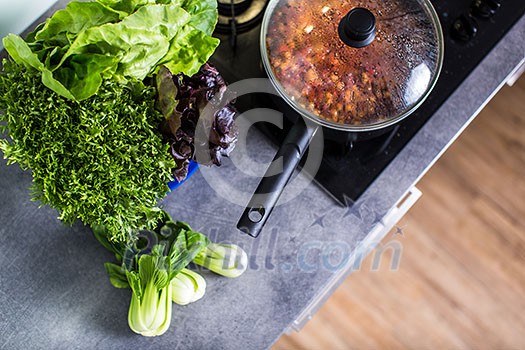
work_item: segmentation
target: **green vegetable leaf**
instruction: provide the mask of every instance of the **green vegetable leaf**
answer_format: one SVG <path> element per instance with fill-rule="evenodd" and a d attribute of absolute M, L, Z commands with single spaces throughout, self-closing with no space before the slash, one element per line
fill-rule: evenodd
<path fill-rule="evenodd" d="M 111 284 L 115 287 L 121 289 L 125 289 L 130 288 L 130 283 L 129 285 L 128 279 L 125 272 L 123 272 L 122 267 L 115 264 L 109 263 L 104 263 L 105 269 L 109 276 Z"/>
<path fill-rule="evenodd" d="M 190 25 L 186 25 L 176 36 L 172 41 L 168 51 L 164 57 L 157 65 L 165 65 L 174 75 L 181 72 L 188 76 L 192 76 L 198 72 L 200 67 L 209 59 L 220 42 L 219 39 L 213 38 L 201 31 L 196 29 Z"/>
<path fill-rule="evenodd" d="M 46 69 L 42 69 L 42 82 L 45 86 L 54 91 L 59 95 L 65 97 L 69 99 L 75 99 L 74 95 L 66 88 L 64 86 L 61 82 L 54 78 L 52 72 Z"/>
<path fill-rule="evenodd" d="M 190 14 L 178 5 L 168 4 L 166 5 L 152 5 L 139 8 L 136 12 L 122 20 L 120 23 L 124 28 L 145 29 L 161 34 L 168 39 L 171 40 L 184 25 L 190 21 Z"/>
<path fill-rule="evenodd" d="M 36 40 L 35 37 L 38 32 L 43 29 L 46 23 L 47 22 L 42 22 L 35 27 L 35 29 L 26 36 L 25 41 L 28 43 L 32 43 Z"/>
<path fill-rule="evenodd" d="M 119 67 L 117 73 L 140 80 L 144 79 L 156 62 L 164 56 L 168 49 L 169 45 L 169 41 L 163 35 L 144 29 L 126 28 L 120 24 L 110 24 L 92 28 L 79 35 L 63 58 L 61 65 L 70 56 L 78 54 L 96 54 L 113 56 L 119 61 Z M 94 47 L 97 52 L 92 52 Z"/>
<path fill-rule="evenodd" d="M 139 273 L 136 271 L 127 271 L 126 269 L 126 276 L 131 289 L 133 293 L 139 301 L 142 300 L 143 296 L 143 292 L 142 281 L 141 281 Z"/>
<path fill-rule="evenodd" d="M 95 0 L 100 4 L 108 8 L 118 12 L 123 16 L 125 16 L 135 12 L 138 7 L 150 4 L 160 3 L 159 1 L 151 0 Z M 168 0 L 167 3 L 172 2 Z"/>
<path fill-rule="evenodd" d="M 21 65 L 38 70 L 42 73 L 42 82 L 44 85 L 62 96 L 70 99 L 74 99 L 74 97 L 68 89 L 60 82 L 54 78 L 52 72 L 47 69 L 42 62 L 39 61 L 37 55 L 33 53 L 26 42 L 18 36 L 13 34 L 10 34 L 3 39 L 3 45 L 15 62 Z"/>
<path fill-rule="evenodd" d="M 76 100 L 81 101 L 86 99 L 95 94 L 99 89 L 102 83 L 104 75 L 112 75 L 117 68 L 118 62 L 117 58 L 113 56 L 94 54 L 79 54 L 72 57 L 68 66 L 60 70 L 56 71 L 56 76 L 64 85 L 69 87 L 69 91 L 75 96 Z"/>
<path fill-rule="evenodd" d="M 156 76 L 156 84 L 158 96 L 157 100 L 158 104 L 156 104 L 168 122 L 168 125 L 172 134 L 175 135 L 181 124 L 182 113 L 176 109 L 178 102 L 176 98 L 178 95 L 178 89 L 173 80 L 173 76 L 169 70 L 165 66 L 161 66 Z"/>
<path fill-rule="evenodd" d="M 73 1 L 68 4 L 65 9 L 57 11 L 53 16 L 46 21 L 44 27 L 35 34 L 35 40 L 51 40 L 57 37 L 58 34 L 66 32 L 70 34 L 77 34 L 89 28 L 107 23 L 119 21 L 119 17 L 118 13 L 96 2 L 77 2 Z"/>
<path fill-rule="evenodd" d="M 208 238 L 202 234 L 191 230 L 186 229 L 181 227 L 181 223 L 174 223 L 179 229 L 179 233 L 175 241 L 171 245 L 168 256 L 169 256 L 170 269 L 169 280 L 173 279 L 177 273 L 189 264 L 209 243 Z"/>
<path fill-rule="evenodd" d="M 98 54 L 111 55 L 118 58 L 119 64 L 118 74 L 142 80 L 167 52 L 170 46 L 170 42 L 183 25 L 188 22 L 190 18 L 189 14 L 180 7 L 175 5 L 152 5 L 142 7 L 134 13 L 118 23 L 102 25 L 88 29 L 77 37 L 62 60 L 62 63 L 69 56 L 81 53 L 92 53 L 96 49 Z"/>
<path fill-rule="evenodd" d="M 26 66 L 28 68 L 32 68 L 41 71 L 45 68 L 44 67 L 43 63 L 38 59 L 37 55 L 32 52 L 29 46 L 22 38 L 14 34 L 10 34 L 3 39 L 3 44 L 5 48 L 8 52 L 11 57 L 17 64 Z"/>
<path fill-rule="evenodd" d="M 150 280 L 152 282 L 156 289 L 163 289 L 169 282 L 165 256 L 163 255 L 164 247 L 161 245 L 155 245 L 152 250 L 151 255 L 141 255 L 138 259 L 138 271 L 142 286 L 143 291 Z"/>
<path fill-rule="evenodd" d="M 108 236 L 108 232 L 105 226 L 101 225 L 93 225 L 92 230 L 93 234 L 98 241 L 109 251 L 114 253 L 118 253 L 113 244 L 109 241 Z"/>
<path fill-rule="evenodd" d="M 192 15 L 190 23 L 193 27 L 201 31 L 206 35 L 211 36 L 213 32 L 218 19 L 217 4 L 217 0 L 183 0 L 182 7 Z"/>

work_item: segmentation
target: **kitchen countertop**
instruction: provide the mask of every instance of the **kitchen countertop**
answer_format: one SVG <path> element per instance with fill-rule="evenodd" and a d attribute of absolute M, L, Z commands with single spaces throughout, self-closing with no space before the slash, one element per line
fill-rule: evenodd
<path fill-rule="evenodd" d="M 355 204 L 350 208 L 342 208 L 306 177 L 299 176 L 293 187 L 305 184 L 306 188 L 298 197 L 276 208 L 259 238 L 255 240 L 238 232 L 235 226 L 244 207 L 226 202 L 205 180 L 209 170 L 203 170 L 163 200 L 164 208 L 177 219 L 186 221 L 215 241 L 241 244 L 250 255 L 250 267 L 242 277 L 232 280 L 204 273 L 209 286 L 203 300 L 188 306 L 174 305 L 171 328 L 162 337 L 146 338 L 133 334 L 126 323 L 131 291 L 114 289 L 109 282 L 102 263 L 112 260 L 112 255 L 105 251 L 82 224 L 66 226 L 56 219 L 57 213 L 30 200 L 31 175 L 15 165 L 7 166 L 5 160 L 0 160 L 0 287 L 0 349 L 66 348 L 91 349 L 127 348 L 186 349 L 260 349 L 269 347 L 307 310 L 324 297 L 328 297 L 340 281 L 357 267 L 360 259 L 380 241 L 384 219 L 390 210 L 413 186 L 466 127 L 525 57 L 525 17 L 523 17 L 410 142 Z M 218 174 L 248 191 L 254 191 L 258 178 L 245 176 L 227 160 Z M 275 148 L 262 136 L 254 131 L 250 136 L 248 146 L 260 162 L 271 160 Z M 63 7 L 67 1 L 58 1 L 54 8 Z"/>

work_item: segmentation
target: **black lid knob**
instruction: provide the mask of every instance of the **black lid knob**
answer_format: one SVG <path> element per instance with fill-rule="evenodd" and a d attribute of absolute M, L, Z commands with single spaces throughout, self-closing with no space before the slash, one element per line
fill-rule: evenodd
<path fill-rule="evenodd" d="M 355 48 L 361 48 L 369 45 L 374 41 L 376 34 L 376 19 L 372 12 L 364 8 L 353 8 L 341 21 L 338 28 L 339 36 L 344 43 Z"/>

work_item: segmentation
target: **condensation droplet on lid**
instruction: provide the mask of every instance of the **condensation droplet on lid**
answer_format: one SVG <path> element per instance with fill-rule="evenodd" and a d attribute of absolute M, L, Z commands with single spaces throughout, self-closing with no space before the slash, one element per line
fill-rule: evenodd
<path fill-rule="evenodd" d="M 313 25 L 309 25 L 304 28 L 305 33 L 309 34 L 313 31 L 314 27 Z"/>

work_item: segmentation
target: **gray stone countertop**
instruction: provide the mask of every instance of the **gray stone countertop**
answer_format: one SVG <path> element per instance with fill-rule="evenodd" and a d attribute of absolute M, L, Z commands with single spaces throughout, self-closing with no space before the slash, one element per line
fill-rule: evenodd
<path fill-rule="evenodd" d="M 165 208 L 177 219 L 186 221 L 216 241 L 241 244 L 250 255 L 250 267 L 242 277 L 234 280 L 204 273 L 208 286 L 203 300 L 188 306 L 174 305 L 171 328 L 162 337 L 146 338 L 136 335 L 128 328 L 127 319 L 130 291 L 114 289 L 109 282 L 102 263 L 113 259 L 94 239 L 89 229 L 80 224 L 65 226 L 56 219 L 57 213 L 30 200 L 31 173 L 21 171 L 17 165 L 7 166 L 5 160 L 0 161 L 0 349 L 108 349 L 112 348 L 153 349 L 261 349 L 270 347 L 302 312 L 321 296 L 330 294 L 330 288 L 355 268 L 362 252 L 374 247 L 380 237 L 372 237 L 370 233 L 393 206 L 411 188 L 470 122 L 525 57 L 525 18 L 522 18 L 463 84 L 394 160 L 351 209 L 342 208 L 306 177 L 299 175 L 287 191 L 307 186 L 296 198 L 276 208 L 260 237 L 255 240 L 239 233 L 235 227 L 243 207 L 229 202 L 216 192 L 206 179 L 212 175 L 252 193 L 258 180 L 243 174 L 229 161 L 215 173 L 203 169 L 162 201 Z M 271 161 L 274 150 L 268 141 L 256 132 L 252 132 L 247 147 L 256 150 L 260 162 Z"/>

